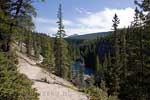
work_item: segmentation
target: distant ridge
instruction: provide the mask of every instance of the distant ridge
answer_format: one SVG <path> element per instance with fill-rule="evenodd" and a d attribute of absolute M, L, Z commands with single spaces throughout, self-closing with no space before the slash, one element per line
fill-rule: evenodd
<path fill-rule="evenodd" d="M 71 37 L 80 36 L 77 34 L 73 34 L 73 35 L 68 36 Z"/>
<path fill-rule="evenodd" d="M 102 32 L 92 33 L 81 35 L 77 35 L 77 34 L 69 36 L 69 37 L 66 38 L 70 39 L 77 39 L 86 40 L 86 39 L 90 40 L 95 39 L 98 37 L 103 37 L 108 35 L 112 33 L 113 32 L 110 31 L 106 32 Z"/>

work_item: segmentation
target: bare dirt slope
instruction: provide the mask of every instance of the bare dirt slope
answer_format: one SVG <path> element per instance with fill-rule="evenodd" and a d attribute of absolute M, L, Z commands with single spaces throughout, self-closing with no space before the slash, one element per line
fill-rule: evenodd
<path fill-rule="evenodd" d="M 71 89 L 75 87 L 69 82 L 52 74 L 47 73 L 47 72 L 38 66 L 37 67 L 36 62 L 30 59 L 24 55 L 18 52 L 19 62 L 19 72 L 24 74 L 30 79 L 34 82 L 34 83 L 33 87 L 37 89 L 38 93 L 40 94 L 39 98 L 41 99 L 39 100 L 89 100 L 86 96 L 85 94 L 81 93 L 74 89 Z M 45 79 L 46 81 L 46 82 L 44 81 Z"/>

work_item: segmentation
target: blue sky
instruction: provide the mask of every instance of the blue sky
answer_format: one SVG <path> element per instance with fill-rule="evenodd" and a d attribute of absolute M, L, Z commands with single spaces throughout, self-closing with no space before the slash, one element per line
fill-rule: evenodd
<path fill-rule="evenodd" d="M 134 0 L 62 0 L 63 14 L 64 21 L 66 32 L 67 35 L 78 34 L 84 34 L 96 32 L 108 31 L 111 30 L 112 23 L 111 21 L 114 14 L 117 13 L 119 18 L 120 18 L 121 22 L 119 27 L 127 27 L 132 20 L 134 13 L 135 4 L 134 6 Z M 38 2 L 34 3 L 37 13 L 37 16 L 34 20 L 36 28 L 35 31 L 46 33 L 51 35 L 56 33 L 57 31 L 57 23 L 56 25 L 57 18 L 56 14 L 57 14 L 59 2 L 61 2 L 58 0 L 45 0 L 45 2 Z"/>

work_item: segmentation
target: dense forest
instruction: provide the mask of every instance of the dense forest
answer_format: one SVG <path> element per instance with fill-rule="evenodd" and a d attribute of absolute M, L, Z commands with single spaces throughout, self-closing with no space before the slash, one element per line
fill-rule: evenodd
<path fill-rule="evenodd" d="M 114 29 L 110 32 L 105 32 L 101 35 L 94 35 L 94 39 L 92 35 L 88 35 L 88 40 L 84 35 L 84 39 L 79 36 L 74 38 L 70 37 L 65 37 L 66 35 L 63 19 L 62 6 L 63 5 L 59 4 L 57 15 L 58 21 L 55 23 L 59 26 L 57 32 L 54 37 L 50 37 L 47 33 L 39 33 L 34 31 L 34 24 L 32 18 L 36 16 L 36 12 L 34 6 L 33 8 L 32 2 L 36 2 L 36 0 L 1 0 L 0 3 L 0 100 L 38 100 L 38 94 L 36 89 L 32 88 L 33 82 L 24 75 L 19 73 L 17 69 L 18 60 L 16 51 L 26 55 L 31 59 L 38 60 L 43 57 L 42 63 L 36 63 L 41 67 L 46 70 L 50 73 L 54 74 L 67 80 L 79 87 L 79 91 L 83 92 L 90 97 L 90 100 L 150 100 L 150 33 L 150 0 L 135 1 L 136 6 L 134 19 L 128 27 L 120 29 L 118 26 L 120 24 L 120 20 L 116 13 L 112 19 L 110 19 L 113 23 L 112 28 Z M 77 76 L 73 76 L 73 70 L 72 65 L 79 60 L 81 66 Z M 85 69 L 89 68 L 93 70 L 92 73 L 88 74 L 89 78 L 87 80 L 83 80 L 86 75 L 82 67 Z M 75 81 L 76 78 L 78 80 L 79 84 Z M 19 48 L 15 48 L 16 44 Z M 40 2 L 44 2 L 43 0 Z"/>

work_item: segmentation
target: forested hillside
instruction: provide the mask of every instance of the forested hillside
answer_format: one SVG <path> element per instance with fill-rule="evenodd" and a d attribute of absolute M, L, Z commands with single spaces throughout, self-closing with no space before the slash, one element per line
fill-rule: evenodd
<path fill-rule="evenodd" d="M 76 35 L 66 37 L 69 39 L 75 39 L 88 40 L 96 39 L 98 37 L 104 37 L 111 34 L 113 32 L 99 32 L 95 33 L 90 33 L 83 35 Z"/>
<path fill-rule="evenodd" d="M 149 48 L 150 44 L 149 43 L 150 39 L 149 35 L 150 31 L 150 27 L 149 23 L 150 19 L 149 12 L 150 11 L 149 6 L 149 0 L 145 0 L 140 3 L 137 0 L 134 4 L 138 6 L 135 9 L 135 14 L 134 19 L 131 23 L 131 24 L 128 28 L 120 29 L 119 30 L 118 26 L 120 22 L 119 17 L 115 13 L 113 20 L 113 31 L 112 35 L 110 35 L 103 37 L 98 37 L 97 39 L 93 40 L 87 40 L 83 41 L 80 45 L 77 41 L 71 40 L 74 41 L 74 48 L 75 52 L 80 52 L 80 55 L 84 58 L 85 66 L 86 67 L 90 67 L 94 69 L 95 70 L 94 75 L 94 84 L 97 86 L 102 88 L 100 84 L 103 82 L 106 82 L 107 92 L 110 95 L 116 96 L 119 98 L 117 99 L 126 100 L 148 100 L 150 97 L 148 90 L 149 92 L 149 64 L 150 66 L 149 57 Z M 144 13 L 147 12 L 147 14 Z"/>

